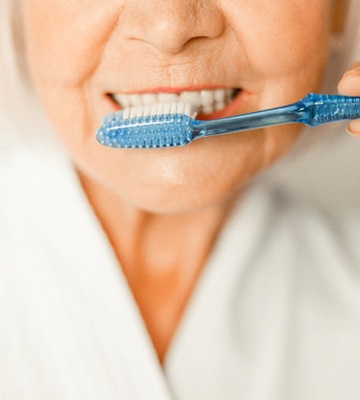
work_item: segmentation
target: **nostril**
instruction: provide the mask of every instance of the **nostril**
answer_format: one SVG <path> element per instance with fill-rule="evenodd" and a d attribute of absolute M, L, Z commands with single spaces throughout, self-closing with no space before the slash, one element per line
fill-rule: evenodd
<path fill-rule="evenodd" d="M 184 30 L 184 28 L 173 23 L 168 19 L 163 19 L 152 26 L 147 35 L 146 42 L 150 44 L 161 52 L 174 55 L 174 54 L 178 54 L 193 37 L 193 34 L 189 31 Z"/>
<path fill-rule="evenodd" d="M 158 49 L 161 53 L 175 54 L 179 53 L 189 42 L 199 38 L 215 38 L 222 34 L 225 28 L 225 24 L 222 13 L 215 6 L 213 0 L 177 0 L 169 2 L 168 0 L 140 1 L 136 0 L 125 4 L 124 8 L 119 18 L 119 28 L 122 35 L 128 39 L 136 39 Z"/>

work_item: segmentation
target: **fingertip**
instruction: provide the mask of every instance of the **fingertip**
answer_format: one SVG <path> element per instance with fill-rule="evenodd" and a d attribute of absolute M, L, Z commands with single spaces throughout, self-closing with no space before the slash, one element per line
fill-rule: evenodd
<path fill-rule="evenodd" d="M 355 119 L 357 120 L 354 120 L 347 126 L 346 131 L 348 134 L 359 139 L 360 139 L 360 119 Z"/>
<path fill-rule="evenodd" d="M 339 81 L 338 86 L 338 90 L 340 94 L 352 96 L 359 96 L 360 94 L 360 71 L 350 70 L 344 74 L 341 80 Z"/>

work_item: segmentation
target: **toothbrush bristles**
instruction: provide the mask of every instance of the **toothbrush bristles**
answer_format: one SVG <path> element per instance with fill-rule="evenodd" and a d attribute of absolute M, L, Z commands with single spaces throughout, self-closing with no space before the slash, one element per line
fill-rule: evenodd
<path fill-rule="evenodd" d="M 97 140 L 102 144 L 109 147 L 122 148 L 158 148 L 165 147 L 182 146 L 187 144 L 193 140 L 193 127 L 200 123 L 194 119 L 196 115 L 196 111 L 190 103 L 160 103 L 127 109 L 105 116 L 101 127 L 97 133 Z"/>

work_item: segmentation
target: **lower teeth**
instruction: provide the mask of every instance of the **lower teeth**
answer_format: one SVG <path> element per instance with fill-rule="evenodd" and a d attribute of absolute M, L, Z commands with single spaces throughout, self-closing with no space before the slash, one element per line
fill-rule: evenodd
<path fill-rule="evenodd" d="M 200 106 L 197 110 L 197 114 L 211 114 L 215 112 L 221 111 L 223 109 L 227 106 L 236 98 L 240 91 L 240 89 L 234 89 L 230 96 L 224 100 L 226 101 L 224 102 L 216 102 L 212 105 L 208 106 Z"/>

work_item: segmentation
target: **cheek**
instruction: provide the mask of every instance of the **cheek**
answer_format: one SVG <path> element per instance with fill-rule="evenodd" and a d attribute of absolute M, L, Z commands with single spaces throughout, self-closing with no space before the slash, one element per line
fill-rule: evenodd
<path fill-rule="evenodd" d="M 73 153 L 81 154 L 84 143 L 89 140 L 90 134 L 95 131 L 101 116 L 106 113 L 100 108 L 98 114 L 94 116 L 93 110 L 97 108 L 92 97 L 88 96 L 87 89 L 89 79 L 97 67 L 103 48 L 106 44 L 121 11 L 121 2 L 113 0 L 102 2 L 95 0 L 74 1 L 70 0 L 53 0 L 50 8 L 47 0 L 24 0 L 24 24 L 28 65 L 40 100 L 51 122 L 61 139 Z M 97 97 L 96 102 L 102 103 Z"/>
<path fill-rule="evenodd" d="M 71 88 L 81 84 L 89 77 L 98 64 L 102 49 L 105 45 L 122 9 L 116 1 L 99 2 L 98 0 L 88 0 L 79 2 L 67 0 L 53 0 L 50 8 L 47 0 L 25 0 L 24 7 L 25 32 L 28 58 L 34 79 L 40 82 L 50 82 L 55 85 L 57 84 Z"/>
<path fill-rule="evenodd" d="M 241 43 L 249 63 L 256 71 L 259 76 L 275 78 L 287 75 L 292 76 L 320 69 L 325 62 L 328 51 L 329 33 L 329 1 L 292 0 L 291 2 L 283 0 L 273 0 L 275 1 L 253 2 L 248 5 L 248 9 L 242 10 L 241 18 L 234 16 L 232 22 L 238 34 L 238 39 Z"/>

